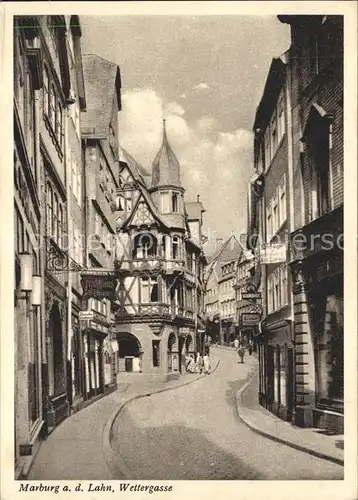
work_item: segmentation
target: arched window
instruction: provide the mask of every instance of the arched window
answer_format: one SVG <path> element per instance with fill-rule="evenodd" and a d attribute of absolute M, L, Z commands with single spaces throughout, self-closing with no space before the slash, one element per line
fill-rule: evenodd
<path fill-rule="evenodd" d="M 133 258 L 142 259 L 146 259 L 157 256 L 157 239 L 153 234 L 149 233 L 141 233 L 136 236 L 134 240 L 133 252 Z"/>

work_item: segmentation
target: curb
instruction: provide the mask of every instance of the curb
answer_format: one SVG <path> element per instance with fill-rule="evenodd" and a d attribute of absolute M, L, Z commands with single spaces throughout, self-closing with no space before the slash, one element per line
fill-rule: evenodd
<path fill-rule="evenodd" d="M 206 377 L 206 375 L 204 374 L 193 380 L 187 381 L 177 385 L 135 395 L 115 408 L 106 422 L 102 431 L 102 453 L 105 459 L 106 464 L 112 475 L 115 470 L 121 477 L 121 479 L 133 479 L 134 475 L 120 455 L 115 455 L 110 443 L 110 439 L 114 422 L 125 407 L 132 402 L 139 399 L 183 387 L 196 382 Z M 218 360 L 215 367 L 208 375 L 210 375 L 216 371 L 220 363 L 220 360 Z"/>
<path fill-rule="evenodd" d="M 254 374 L 250 378 L 244 385 L 236 394 L 236 405 L 237 413 L 242 422 L 249 428 L 257 434 L 267 438 L 278 443 L 283 444 L 294 449 L 304 452 L 321 459 L 332 462 L 339 465 L 344 466 L 344 460 L 327 454 L 316 450 L 279 437 L 270 433 L 266 431 L 254 424 L 245 416 L 240 413 L 240 409 L 244 407 L 242 403 L 242 398 L 243 394 L 248 386 L 252 383 L 253 379 L 257 376 L 257 369 Z"/>

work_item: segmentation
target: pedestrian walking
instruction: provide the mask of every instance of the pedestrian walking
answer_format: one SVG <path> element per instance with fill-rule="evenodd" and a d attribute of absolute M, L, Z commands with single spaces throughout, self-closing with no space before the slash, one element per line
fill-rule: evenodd
<path fill-rule="evenodd" d="M 203 358 L 204 369 L 204 373 L 207 374 L 209 374 L 210 368 L 210 359 L 208 354 L 205 354 Z"/>
<path fill-rule="evenodd" d="M 237 351 L 239 346 L 239 341 L 237 337 L 236 337 L 234 341 L 234 347 Z"/>
<path fill-rule="evenodd" d="M 203 363 L 203 359 L 200 353 L 198 351 L 196 359 L 196 372 L 200 374 L 202 374 L 203 369 L 204 367 Z"/>
<path fill-rule="evenodd" d="M 186 359 L 187 363 L 186 368 L 188 373 L 194 373 L 195 371 L 195 363 L 194 359 L 192 355 L 188 355 Z"/>
<path fill-rule="evenodd" d="M 238 350 L 238 352 L 240 359 L 241 363 L 245 363 L 244 362 L 245 349 L 243 345 L 241 345 Z"/>
<path fill-rule="evenodd" d="M 250 357 L 252 353 L 253 348 L 252 350 L 252 342 L 250 341 L 248 348 L 249 353 Z"/>

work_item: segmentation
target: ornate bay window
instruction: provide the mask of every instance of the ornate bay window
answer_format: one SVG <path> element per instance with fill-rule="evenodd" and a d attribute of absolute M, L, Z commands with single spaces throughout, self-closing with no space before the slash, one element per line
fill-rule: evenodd
<path fill-rule="evenodd" d="M 157 238 L 151 233 L 140 233 L 135 236 L 134 240 L 132 253 L 132 257 L 136 259 L 149 259 L 157 256 Z"/>

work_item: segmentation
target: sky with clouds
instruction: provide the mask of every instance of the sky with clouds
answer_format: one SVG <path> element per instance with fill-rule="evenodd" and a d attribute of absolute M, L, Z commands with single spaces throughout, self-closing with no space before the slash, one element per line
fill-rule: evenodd
<path fill-rule="evenodd" d="M 273 16 L 250 17 L 246 16 L 156 16 L 91 17 L 82 15 L 83 53 L 95 53 L 118 64 L 121 70 L 122 84 L 122 111 L 119 116 L 120 144 L 149 171 L 162 139 L 162 119 L 164 113 L 169 141 L 180 162 L 182 182 L 186 190 L 186 201 L 195 201 L 198 193 L 205 207 L 204 228 L 213 246 L 216 237 L 227 238 L 231 234 L 245 232 L 247 182 L 253 173 L 252 156 L 253 141 L 252 128 L 255 110 L 261 97 L 271 60 L 289 48 L 289 28 Z"/>

